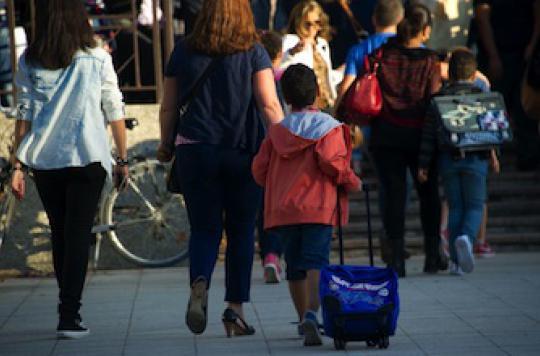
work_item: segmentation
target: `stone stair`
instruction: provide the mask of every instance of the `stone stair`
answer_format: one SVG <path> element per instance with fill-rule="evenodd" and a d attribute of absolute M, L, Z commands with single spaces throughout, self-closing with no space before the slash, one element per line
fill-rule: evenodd
<path fill-rule="evenodd" d="M 487 238 L 489 243 L 497 249 L 509 248 L 524 249 L 539 248 L 540 244 L 540 171 L 530 172 L 520 172 L 514 169 L 515 155 L 510 151 L 504 154 L 501 164 L 502 169 L 500 175 L 490 174 L 488 180 L 488 215 Z M 350 224 L 344 228 L 344 244 L 346 249 L 353 250 L 358 248 L 365 249 L 367 245 L 367 215 L 364 192 L 350 195 Z M 414 188 L 407 211 L 406 218 L 406 244 L 408 248 L 420 251 L 423 239 L 419 214 L 419 205 Z M 378 247 L 378 238 L 382 230 L 382 224 L 378 208 L 378 197 L 377 186 L 372 169 L 365 163 L 366 168 L 364 182 L 372 183 L 373 189 L 370 193 L 370 203 L 372 219 L 372 226 L 374 246 Z"/>

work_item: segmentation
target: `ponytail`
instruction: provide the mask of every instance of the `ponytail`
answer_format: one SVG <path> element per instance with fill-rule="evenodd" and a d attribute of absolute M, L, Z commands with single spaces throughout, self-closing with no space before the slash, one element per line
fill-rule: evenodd
<path fill-rule="evenodd" d="M 432 19 L 430 10 L 425 5 L 419 4 L 415 4 L 413 5 L 409 5 L 405 10 L 405 14 L 403 20 L 398 24 L 397 31 L 397 39 L 401 44 L 405 44 L 410 40 L 415 37 L 420 33 L 425 30 L 426 27 L 432 27 Z"/>

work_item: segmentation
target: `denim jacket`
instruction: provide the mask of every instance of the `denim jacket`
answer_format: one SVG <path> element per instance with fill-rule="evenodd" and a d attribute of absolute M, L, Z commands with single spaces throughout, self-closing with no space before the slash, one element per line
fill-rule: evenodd
<path fill-rule="evenodd" d="M 118 87 L 118 81 L 113 66 L 111 56 L 100 47 L 76 52 L 72 62 L 68 67 L 56 70 L 49 70 L 26 62 L 24 54 L 21 58 L 15 84 L 18 88 L 17 119 L 31 121 L 31 130 L 24 138 L 19 146 L 17 153 L 18 159 L 26 165 L 35 169 L 54 169 L 85 166 L 93 162 L 99 162 L 110 175 L 112 166 L 106 123 L 124 118 L 122 95 Z"/>

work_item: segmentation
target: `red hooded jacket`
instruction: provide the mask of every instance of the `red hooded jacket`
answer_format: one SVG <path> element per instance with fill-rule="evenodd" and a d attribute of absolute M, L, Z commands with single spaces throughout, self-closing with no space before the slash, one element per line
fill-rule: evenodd
<path fill-rule="evenodd" d="M 329 115 L 315 111 L 302 111 L 290 114 L 280 123 L 272 126 L 252 164 L 252 170 L 255 181 L 265 188 L 264 229 L 287 225 L 312 223 L 337 225 L 337 185 L 344 186 L 340 191 L 340 201 L 342 216 L 342 225 L 348 222 L 348 206 L 347 191 L 360 190 L 360 179 L 355 175 L 350 166 L 351 152 L 350 132 L 348 127 L 337 121 Z"/>

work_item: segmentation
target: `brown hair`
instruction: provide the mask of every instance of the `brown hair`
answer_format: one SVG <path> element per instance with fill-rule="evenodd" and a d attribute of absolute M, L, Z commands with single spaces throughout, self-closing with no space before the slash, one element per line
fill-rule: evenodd
<path fill-rule="evenodd" d="M 288 33 L 292 34 L 296 34 L 300 37 L 305 37 L 306 33 L 305 30 L 304 23 L 308 14 L 313 11 L 317 11 L 318 13 L 321 24 L 320 29 L 317 35 L 318 36 L 330 41 L 332 31 L 329 22 L 329 17 L 324 11 L 320 4 L 312 0 L 303 1 L 294 6 L 289 17 L 289 23 L 287 29 Z"/>
<path fill-rule="evenodd" d="M 429 8 L 422 4 L 414 4 L 406 7 L 403 20 L 398 24 L 397 31 L 397 38 L 400 43 L 404 44 L 419 34 L 427 28 L 432 26 L 432 16 Z"/>
<path fill-rule="evenodd" d="M 258 41 L 258 36 L 256 31 L 252 12 L 248 0 L 205 0 L 197 17 L 194 29 L 187 39 L 188 45 L 195 50 L 206 54 L 215 55 L 224 54 L 226 55 L 248 50 Z"/>
<path fill-rule="evenodd" d="M 26 52 L 25 58 L 31 63 L 40 65 L 44 68 L 53 70 L 68 67 L 71 63 L 76 52 L 80 50 L 96 47 L 96 43 L 93 30 L 90 25 L 88 17 L 82 1 L 78 0 L 38 0 L 36 5 L 42 10 L 36 12 L 36 34 L 35 38 L 29 46 Z"/>
<path fill-rule="evenodd" d="M 389 26 L 396 25 L 400 22 L 404 14 L 404 10 L 403 5 L 401 0 L 378 0 L 374 9 L 373 13 L 373 17 L 374 21 L 377 26 L 385 27 Z"/>
<path fill-rule="evenodd" d="M 477 69 L 477 62 L 474 55 L 468 48 L 464 47 L 460 47 L 455 49 L 451 52 L 451 56 L 449 62 L 449 79 L 452 81 L 469 80 L 475 73 Z"/>
<path fill-rule="evenodd" d="M 275 31 L 263 31 L 260 36 L 260 40 L 262 44 L 268 53 L 271 60 L 275 60 L 282 51 L 282 35 Z"/>

